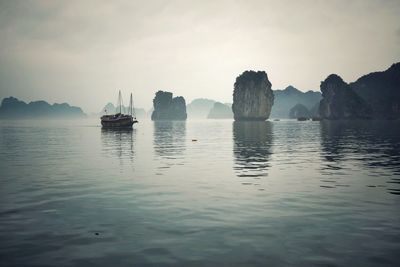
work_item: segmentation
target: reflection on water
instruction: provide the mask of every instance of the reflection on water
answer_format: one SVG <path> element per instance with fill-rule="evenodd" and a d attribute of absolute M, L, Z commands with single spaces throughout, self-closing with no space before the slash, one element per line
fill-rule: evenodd
<path fill-rule="evenodd" d="M 132 130 L 100 130 L 97 119 L 93 126 L 65 125 L 64 120 L 55 125 L 44 124 L 40 126 L 35 122 L 13 122 L 16 126 L 0 124 L 0 266 L 246 266 L 338 266 L 400 266 L 400 236 L 399 153 L 400 149 L 399 122 L 326 122 L 283 120 L 275 122 L 238 122 L 210 120 L 179 122 L 142 122 Z"/>
<path fill-rule="evenodd" d="M 268 175 L 268 168 L 270 167 L 269 158 L 271 154 L 272 138 L 272 123 L 265 121 L 235 121 L 233 124 L 234 156 L 235 164 L 234 169 L 238 177 L 250 177 L 257 178 Z"/>
<path fill-rule="evenodd" d="M 134 148 L 136 129 L 129 128 L 127 129 L 123 129 L 101 128 L 101 136 L 103 147 L 102 145 L 102 150 L 104 154 L 112 157 L 117 156 L 120 158 L 127 158 L 133 161 L 134 155 Z"/>
<path fill-rule="evenodd" d="M 177 164 L 182 164 L 183 156 L 183 152 L 185 151 L 186 125 L 186 121 L 153 121 L 153 144 L 155 155 L 161 159 L 162 166 L 158 168 L 168 168 L 172 165 Z"/>
<path fill-rule="evenodd" d="M 388 187 L 388 192 L 392 194 L 400 194 L 400 188 L 392 186 L 394 184 L 400 185 L 400 123 L 395 121 L 321 121 L 321 154 L 325 160 L 322 161 L 323 165 L 322 170 L 328 174 L 332 171 L 336 171 L 345 172 L 357 169 L 366 169 L 371 176 L 377 171 L 376 175 L 380 177 L 385 176 L 389 176 Z"/>

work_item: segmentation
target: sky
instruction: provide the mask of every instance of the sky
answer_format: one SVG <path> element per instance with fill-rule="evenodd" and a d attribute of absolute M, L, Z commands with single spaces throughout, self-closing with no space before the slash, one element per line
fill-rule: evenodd
<path fill-rule="evenodd" d="M 233 85 L 236 77 L 246 70 L 266 70 L 273 89 L 283 89 L 290 84 L 303 91 L 313 90 L 318 91 L 320 82 L 333 72 L 339 75 L 348 83 L 369 72 L 385 70 L 392 64 L 400 61 L 400 1 L 370 0 L 350 1 L 335 0 L 226 1 L 190 1 L 152 1 L 110 1 L 72 0 L 58 1 L 0 0 L 0 98 L 14 96 L 26 102 L 42 99 L 52 103 L 67 102 L 72 105 L 79 106 L 86 112 L 99 112 L 107 102 L 116 102 L 120 89 L 127 104 L 132 91 L 136 107 L 151 108 L 155 92 L 159 90 L 171 91 L 177 96 L 184 96 L 187 103 L 196 98 L 208 98 L 223 102 L 232 102 Z"/>

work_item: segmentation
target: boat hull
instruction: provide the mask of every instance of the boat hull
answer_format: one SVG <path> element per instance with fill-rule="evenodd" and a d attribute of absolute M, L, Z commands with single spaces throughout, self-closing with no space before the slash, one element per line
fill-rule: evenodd
<path fill-rule="evenodd" d="M 129 118 L 108 119 L 101 119 L 101 124 L 103 128 L 132 128 L 133 124 L 138 122 L 135 120 L 131 118 L 127 117 Z"/>

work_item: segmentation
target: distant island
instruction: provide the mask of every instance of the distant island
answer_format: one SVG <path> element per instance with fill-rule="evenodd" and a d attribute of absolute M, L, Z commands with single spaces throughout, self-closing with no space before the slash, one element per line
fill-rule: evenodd
<path fill-rule="evenodd" d="M 301 107 L 302 109 L 302 114 L 305 113 L 312 116 L 317 116 L 318 111 L 319 107 L 319 103 L 322 98 L 322 93 L 315 91 L 311 91 L 303 92 L 292 86 L 288 86 L 283 90 L 273 90 L 274 96 L 275 97 L 270 116 L 272 118 L 298 118 L 296 117 L 292 117 L 296 114 L 295 110 Z M 292 112 L 290 111 L 295 108 Z"/>
<path fill-rule="evenodd" d="M 192 102 L 187 105 L 187 113 L 188 119 L 199 118 L 206 118 L 216 102 L 215 100 L 203 98 L 198 98 L 191 101 Z"/>
<path fill-rule="evenodd" d="M 9 97 L 3 99 L 0 106 L 0 119 L 21 119 L 44 118 L 82 118 L 86 116 L 80 107 L 71 106 L 67 103 L 58 104 L 58 103 L 51 105 L 47 102 L 42 100 L 38 101 L 33 101 L 29 103 L 26 103 L 14 97 Z"/>
<path fill-rule="evenodd" d="M 231 119 L 233 118 L 233 114 L 231 104 L 224 104 L 219 102 L 215 102 L 209 113 L 207 117 L 209 119 Z"/>

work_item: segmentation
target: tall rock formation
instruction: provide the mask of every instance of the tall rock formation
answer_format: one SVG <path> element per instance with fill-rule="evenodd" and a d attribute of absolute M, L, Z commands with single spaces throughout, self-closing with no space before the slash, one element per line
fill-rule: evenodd
<path fill-rule="evenodd" d="M 371 73 L 363 76 L 356 81 L 350 84 L 350 85 L 358 95 L 370 105 L 372 109 L 372 114 L 373 118 L 382 119 L 400 119 L 400 62 L 392 65 L 390 68 L 385 71 Z"/>
<path fill-rule="evenodd" d="M 273 92 L 271 89 L 271 85 L 266 72 L 262 71 L 254 72 L 256 71 L 246 71 L 237 77 L 234 86 L 233 100 L 232 111 L 233 111 L 235 120 L 265 120 L 269 117 L 274 100 Z"/>
<path fill-rule="evenodd" d="M 186 103 L 184 97 L 174 97 L 173 99 L 173 94 L 170 92 L 158 91 L 153 101 L 153 105 L 154 109 L 151 116 L 151 120 L 186 120 L 187 118 L 186 107 Z"/>
<path fill-rule="evenodd" d="M 364 100 L 357 95 L 349 85 L 342 80 L 342 78 L 335 74 L 331 74 L 321 83 L 320 87 L 322 94 L 323 99 L 320 102 L 320 116 L 325 119 L 366 119 L 371 117 L 371 110 Z"/>

